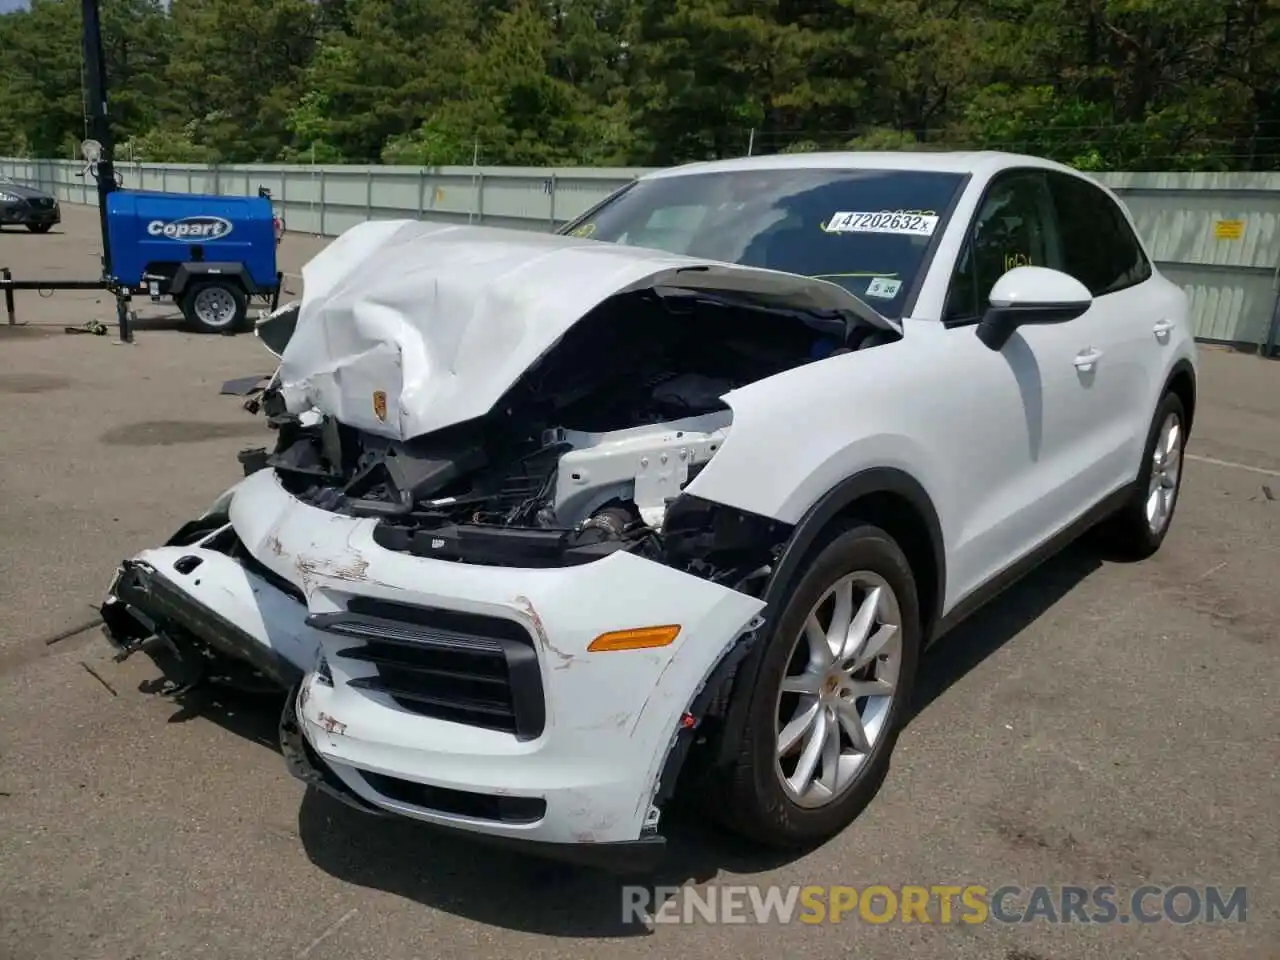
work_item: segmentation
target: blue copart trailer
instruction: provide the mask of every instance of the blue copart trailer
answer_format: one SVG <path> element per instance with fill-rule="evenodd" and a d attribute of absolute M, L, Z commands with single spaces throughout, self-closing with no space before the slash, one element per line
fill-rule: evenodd
<path fill-rule="evenodd" d="M 277 249 L 283 225 L 275 216 L 269 191 L 261 188 L 257 196 L 199 195 L 129 190 L 116 187 L 105 194 L 104 249 L 111 251 L 109 259 L 104 256 L 104 275 L 96 280 L 14 280 L 7 269 L 0 272 L 0 288 L 4 293 L 9 324 L 15 323 L 14 290 L 106 289 L 114 293 L 121 304 L 127 304 L 131 297 L 146 295 L 154 302 L 170 297 L 178 304 L 188 325 L 198 331 L 231 334 L 246 328 L 250 301 L 261 300 L 274 310 L 279 300 L 282 276 L 277 267 Z"/>
<path fill-rule="evenodd" d="M 276 304 L 282 278 L 277 269 L 277 224 L 269 195 L 264 190 L 257 197 L 201 195 L 126 190 L 115 190 L 107 195 L 107 227 L 113 258 L 113 275 L 118 283 L 154 300 L 170 296 L 179 304 L 189 325 L 208 332 L 234 332 L 245 325 L 249 300 L 257 298 Z"/>

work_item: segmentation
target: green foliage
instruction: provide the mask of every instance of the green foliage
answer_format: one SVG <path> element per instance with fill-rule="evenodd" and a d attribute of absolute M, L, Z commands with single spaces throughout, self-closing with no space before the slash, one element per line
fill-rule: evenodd
<path fill-rule="evenodd" d="M 774 0 L 170 0 L 101 0 L 113 133 L 138 159 L 205 162 L 587 165 L 654 165 L 752 153 L 850 149 L 1003 149 L 1049 156 L 1084 169 L 1280 170 L 1280 0 Z M 80 15 L 77 0 L 32 0 L 29 10 L 0 17 L 0 153 L 68 157 L 85 134 Z"/>
<path fill-rule="evenodd" d="M 920 144 L 915 135 L 909 132 L 891 128 L 873 128 L 847 142 L 847 147 L 851 150 L 874 151 L 898 151 L 919 149 Z"/>
<path fill-rule="evenodd" d="M 154 128 L 141 136 L 132 138 L 116 148 L 117 159 L 141 162 L 172 163 L 215 163 L 220 159 L 216 148 L 197 142 L 193 123 L 184 130 Z"/>

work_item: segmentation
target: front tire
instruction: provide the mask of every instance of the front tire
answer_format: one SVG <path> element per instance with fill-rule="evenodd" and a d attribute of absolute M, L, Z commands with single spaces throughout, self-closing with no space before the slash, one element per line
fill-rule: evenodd
<path fill-rule="evenodd" d="M 184 293 L 181 306 L 187 324 L 199 332 L 225 334 L 235 333 L 243 329 L 247 316 L 248 298 L 243 289 L 238 283 L 226 280 L 202 280 L 191 285 Z"/>
<path fill-rule="evenodd" d="M 49 232 L 52 228 L 53 224 L 49 223 L 27 223 L 26 228 L 31 232 L 37 234 L 44 234 Z"/>
<path fill-rule="evenodd" d="M 1178 396 L 1171 392 L 1164 396 L 1152 420 L 1141 466 L 1132 496 L 1119 510 L 1101 525 L 1102 538 L 1113 550 L 1127 559 L 1140 560 L 1149 557 L 1159 550 L 1172 524 L 1181 486 L 1183 455 L 1187 437 L 1185 408 Z"/>
<path fill-rule="evenodd" d="M 748 698 L 739 754 L 728 773 L 717 808 L 727 826 L 752 840 L 777 847 L 804 847 L 827 840 L 851 823 L 876 793 L 885 773 L 913 688 L 922 640 L 916 585 L 908 560 L 890 536 L 878 527 L 860 524 L 838 535 L 817 553 L 790 593 L 764 644 L 754 687 L 734 692 Z"/>

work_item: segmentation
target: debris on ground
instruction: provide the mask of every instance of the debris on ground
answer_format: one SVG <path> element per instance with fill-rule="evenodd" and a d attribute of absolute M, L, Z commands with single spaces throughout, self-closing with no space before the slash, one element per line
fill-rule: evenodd
<path fill-rule="evenodd" d="M 85 632 L 99 625 L 102 621 L 100 615 L 74 626 L 67 628 L 44 638 L 43 642 L 47 647 Z"/>
<path fill-rule="evenodd" d="M 68 326 L 64 328 L 64 332 L 68 334 L 88 334 L 100 336 L 106 335 L 108 328 L 106 324 L 98 320 L 90 320 L 79 326 Z"/>
<path fill-rule="evenodd" d="M 81 666 L 103 686 L 107 690 L 114 696 L 118 696 L 117 692 L 94 668 L 84 661 L 80 661 Z"/>

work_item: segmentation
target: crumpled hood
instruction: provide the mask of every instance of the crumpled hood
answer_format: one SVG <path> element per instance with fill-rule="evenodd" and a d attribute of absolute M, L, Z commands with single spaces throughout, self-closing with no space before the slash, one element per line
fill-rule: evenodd
<path fill-rule="evenodd" d="M 314 407 L 350 426 L 402 441 L 486 414 L 527 369 L 547 353 L 571 327 L 603 301 L 618 293 L 664 285 L 783 299 L 791 306 L 839 310 L 900 333 L 900 328 L 836 284 L 789 274 L 695 259 L 641 248 L 526 231 L 395 220 L 366 222 L 346 231 L 303 268 L 304 292 L 296 330 L 282 354 L 278 380 L 289 411 L 297 413 Z"/>

